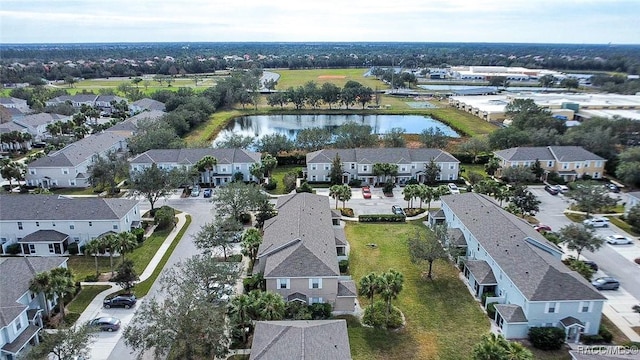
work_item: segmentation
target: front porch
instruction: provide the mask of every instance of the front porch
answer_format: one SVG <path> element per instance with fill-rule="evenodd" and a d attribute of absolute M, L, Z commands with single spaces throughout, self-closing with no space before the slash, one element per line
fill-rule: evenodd
<path fill-rule="evenodd" d="M 18 357 L 20 352 L 24 349 L 29 345 L 35 346 L 39 344 L 39 339 L 38 334 L 41 329 L 41 327 L 31 324 L 26 327 L 22 333 L 11 342 L 4 345 L 0 350 L 0 351 L 5 357 L 9 359 L 13 359 Z"/>
<path fill-rule="evenodd" d="M 69 235 L 53 230 L 39 230 L 17 241 L 21 245 L 22 255 L 49 256 L 56 256 L 66 254 L 69 243 Z"/>

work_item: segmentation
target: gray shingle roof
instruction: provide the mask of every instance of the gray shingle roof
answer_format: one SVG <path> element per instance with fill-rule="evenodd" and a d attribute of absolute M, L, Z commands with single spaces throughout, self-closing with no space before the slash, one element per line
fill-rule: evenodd
<path fill-rule="evenodd" d="M 0 328 L 6 326 L 14 320 L 27 306 L 17 303 L 17 300 L 28 290 L 30 281 L 36 274 L 47 271 L 60 266 L 67 261 L 66 257 L 4 257 L 0 259 L 0 288 L 0 314 Z"/>
<path fill-rule="evenodd" d="M 347 245 L 346 235 L 345 234 L 343 229 L 339 228 L 334 228 L 335 241 L 335 245 Z"/>
<path fill-rule="evenodd" d="M 347 360 L 351 358 L 347 328 L 345 320 L 301 320 L 299 321 L 260 321 L 256 323 L 251 351 L 250 360 Z"/>
<path fill-rule="evenodd" d="M 604 160 L 603 158 L 584 149 L 584 148 L 577 146 L 551 146 L 547 147 L 518 147 L 495 151 L 494 154 L 508 161 L 533 161 L 537 159 L 541 161 L 546 161 L 553 160 L 561 162 L 581 161 L 592 160 Z"/>
<path fill-rule="evenodd" d="M 528 321 L 521 307 L 517 305 L 509 304 L 494 304 L 495 308 L 502 318 L 508 323 L 524 323 L 528 322 Z"/>
<path fill-rule="evenodd" d="M 68 145 L 61 150 L 51 153 L 44 157 L 37 159 L 28 165 L 29 168 L 48 167 L 53 167 L 76 166 L 86 161 L 96 154 L 104 152 L 120 142 L 125 143 L 126 137 L 122 135 L 114 132 L 104 132 L 97 134 L 91 135 L 73 143 Z"/>
<path fill-rule="evenodd" d="M 585 326 L 584 325 L 584 323 L 575 317 L 569 316 L 560 320 L 560 323 L 565 327 L 569 327 L 569 326 L 577 324 Z"/>
<path fill-rule="evenodd" d="M 248 151 L 248 150 L 232 148 L 231 149 L 217 148 L 218 149 L 210 148 L 192 148 L 188 149 L 156 149 L 147 151 L 130 160 L 131 164 L 169 163 L 175 163 L 187 165 L 196 163 L 205 156 L 209 155 L 215 157 L 219 164 L 248 163 L 260 162 L 261 153 Z"/>
<path fill-rule="evenodd" d="M 458 195 L 448 195 L 441 198 L 443 205 L 449 207 L 499 266 L 529 301 L 580 300 L 600 300 L 605 299 L 593 286 L 577 273 L 568 269 L 561 261 L 540 247 L 545 247 L 559 251 L 555 245 L 551 243 L 521 219 L 503 210 L 494 202 L 486 196 L 474 193 L 467 193 Z"/>
<path fill-rule="evenodd" d="M 337 296 L 340 297 L 355 297 L 357 294 L 356 286 L 354 281 L 352 280 L 339 280 L 338 283 L 338 287 Z"/>
<path fill-rule="evenodd" d="M 306 277 L 339 276 L 338 260 L 336 254 L 336 239 L 331 218 L 331 211 L 328 197 L 307 193 L 301 193 L 285 196 L 279 198 L 277 206 L 278 215 L 265 223 L 263 241 L 259 248 L 258 255 L 260 262 L 264 262 L 264 277 Z"/>
<path fill-rule="evenodd" d="M 66 198 L 55 195 L 0 195 L 0 220 L 13 220 L 17 221 L 38 220 L 118 220 L 125 216 L 131 209 L 137 205 L 138 200 L 108 198 L 110 199 L 93 197 L 81 198 Z"/>
<path fill-rule="evenodd" d="M 134 133 L 138 130 L 138 122 L 145 120 L 156 120 L 167 114 L 165 112 L 159 111 L 145 111 L 116 124 L 105 131 L 115 132 L 122 131 Z"/>
<path fill-rule="evenodd" d="M 450 154 L 439 149 L 425 149 L 421 148 L 417 149 L 399 148 L 357 148 L 355 149 L 328 149 L 312 152 L 307 154 L 306 159 L 307 164 L 314 163 L 331 163 L 337 154 L 338 154 L 342 162 L 372 163 L 396 163 L 425 162 L 433 159 L 437 162 L 460 162 Z"/>
<path fill-rule="evenodd" d="M 27 115 L 17 121 L 22 124 L 34 127 L 36 127 L 56 122 L 57 121 L 70 118 L 68 116 L 58 115 L 59 114 L 42 113 L 33 114 Z"/>
<path fill-rule="evenodd" d="M 39 230 L 26 236 L 17 242 L 22 243 L 47 242 L 61 242 L 68 238 L 68 235 L 55 230 Z"/>
<path fill-rule="evenodd" d="M 482 285 L 497 284 L 495 276 L 490 266 L 486 261 L 482 260 L 468 260 L 464 263 L 479 284 Z"/>
<path fill-rule="evenodd" d="M 463 247 L 467 246 L 466 240 L 464 237 L 464 235 L 460 229 L 456 228 L 449 228 L 448 230 L 447 228 L 448 235 L 447 233 L 448 240 L 451 245 L 459 247 Z M 441 217 L 445 217 L 443 212 Z"/>
<path fill-rule="evenodd" d="M 27 128 L 13 122 L 6 122 L 8 123 L 4 123 L 0 124 L 0 133 L 9 133 L 14 131 L 23 132 L 21 131 L 26 131 Z"/>
<path fill-rule="evenodd" d="M 153 99 L 147 98 L 143 98 L 132 103 L 131 105 L 136 107 L 143 108 L 148 110 L 152 110 L 165 111 L 165 104 L 159 101 Z"/>

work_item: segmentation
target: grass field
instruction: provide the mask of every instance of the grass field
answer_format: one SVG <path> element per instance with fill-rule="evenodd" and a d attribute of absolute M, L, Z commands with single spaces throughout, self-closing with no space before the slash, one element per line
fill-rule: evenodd
<path fill-rule="evenodd" d="M 326 82 L 332 83 L 342 88 L 348 80 L 352 80 L 360 83 L 373 89 L 387 89 L 388 85 L 379 80 L 374 77 L 364 77 L 363 75 L 368 69 L 362 68 L 350 69 L 324 69 L 302 70 L 269 70 L 281 75 L 275 90 L 285 90 L 290 87 L 296 87 L 301 86 L 310 81 L 314 81 L 320 86 Z"/>
<path fill-rule="evenodd" d="M 394 303 L 405 315 L 407 323 L 405 328 L 396 332 L 356 326 L 349 326 L 351 352 L 354 359 L 467 359 L 473 347 L 489 329 L 489 321 L 458 276 L 458 270 L 449 262 L 439 261 L 434 264 L 434 280 L 425 280 L 422 275 L 424 269 L 411 263 L 406 242 L 416 231 L 428 231 L 421 223 L 415 222 L 407 224 L 348 224 L 345 229 L 347 237 L 351 245 L 350 266 L 352 276 L 357 283 L 361 277 L 372 271 L 379 273 L 392 268 L 402 272 L 405 279 L 404 288 Z M 372 242 L 378 245 L 374 250 L 365 245 Z M 359 297 L 361 305 L 366 306 L 367 300 Z"/>
<path fill-rule="evenodd" d="M 111 287 L 108 285 L 85 285 L 78 294 L 66 307 L 69 312 L 80 314 L 84 311 L 89 304 L 96 296 L 98 294 Z"/>
<path fill-rule="evenodd" d="M 280 194 L 284 194 L 285 192 L 283 180 L 284 176 L 289 172 L 296 172 L 303 169 L 303 166 L 291 165 L 281 165 L 283 166 L 278 166 L 272 171 L 271 177 L 277 181 L 277 185 L 276 189 L 268 192 L 275 195 Z"/>

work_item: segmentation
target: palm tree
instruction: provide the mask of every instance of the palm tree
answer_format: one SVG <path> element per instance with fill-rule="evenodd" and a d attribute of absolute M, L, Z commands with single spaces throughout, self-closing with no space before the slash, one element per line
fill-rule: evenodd
<path fill-rule="evenodd" d="M 96 271 L 96 276 L 100 275 L 99 274 L 98 262 L 97 257 L 102 247 L 101 243 L 97 239 L 93 239 L 85 244 L 85 254 L 94 256 Z"/>
<path fill-rule="evenodd" d="M 499 201 L 499 205 L 502 206 L 503 201 L 508 201 L 512 194 L 512 192 L 509 188 L 505 186 L 500 186 L 496 191 L 494 195 L 495 199 Z"/>
<path fill-rule="evenodd" d="M 116 235 L 115 247 L 122 256 L 122 263 L 125 259 L 125 253 L 133 250 L 138 246 L 137 239 L 136 235 L 130 232 L 122 232 Z"/>
<path fill-rule="evenodd" d="M 387 306 L 386 313 L 387 319 L 388 321 L 388 316 L 391 310 L 391 300 L 396 298 L 401 291 L 403 287 L 404 278 L 402 273 L 398 272 L 394 269 L 390 269 L 389 271 L 382 274 L 378 279 L 378 291 L 385 301 Z"/>
<path fill-rule="evenodd" d="M 262 159 L 262 164 L 264 167 L 267 177 L 271 177 L 271 172 L 275 169 L 278 164 L 278 163 L 277 159 L 273 156 L 271 154 L 267 153 Z"/>
<path fill-rule="evenodd" d="M 242 333 L 243 343 L 246 343 L 246 338 L 247 334 L 246 327 L 251 326 L 250 310 L 252 305 L 250 297 L 246 294 L 242 294 L 234 298 L 231 302 L 229 309 L 229 314 L 231 318 L 236 321 L 236 325 L 241 328 Z"/>
<path fill-rule="evenodd" d="M 241 248 L 242 246 L 242 254 L 249 257 L 252 265 L 255 262 L 258 252 L 259 247 L 262 242 L 262 237 L 259 230 L 253 227 L 246 230 L 242 237 Z"/>
<path fill-rule="evenodd" d="M 46 314 L 49 316 L 50 312 L 49 305 L 48 307 L 49 300 L 53 300 L 54 293 L 53 293 L 51 285 L 51 277 L 49 272 L 43 272 L 37 274 L 30 282 L 29 290 L 34 293 L 42 296 Z"/>
<path fill-rule="evenodd" d="M 117 249 L 117 234 L 113 233 L 110 233 L 104 236 L 99 240 L 102 246 L 107 249 L 109 253 L 110 267 L 111 275 L 113 276 L 114 271 L 113 270 L 113 254 Z"/>
<path fill-rule="evenodd" d="M 263 165 L 261 164 L 255 163 L 250 166 L 249 172 L 250 172 L 253 176 L 257 178 L 259 184 L 261 184 L 264 177 L 265 169 Z"/>
<path fill-rule="evenodd" d="M 481 342 L 474 347 L 472 359 L 475 360 L 533 360 L 533 356 L 531 352 L 520 343 L 507 341 L 502 335 L 497 335 L 492 333 L 483 336 Z"/>
<path fill-rule="evenodd" d="M 506 360 L 533 360 L 533 355 L 530 350 L 529 350 L 523 345 L 517 342 L 511 341 L 507 350 Z"/>
<path fill-rule="evenodd" d="M 361 278 L 359 285 L 358 294 L 361 296 L 366 296 L 369 300 L 369 307 L 373 307 L 373 302 L 374 296 L 378 290 L 379 280 L 378 282 L 379 276 L 374 272 L 372 272 Z"/>
<path fill-rule="evenodd" d="M 281 320 L 284 318 L 285 310 L 285 304 L 283 298 L 278 294 L 271 292 L 263 292 L 260 297 L 259 304 L 259 311 L 260 317 L 262 321 L 268 321 Z"/>
<path fill-rule="evenodd" d="M 64 297 L 68 294 L 73 293 L 75 289 L 72 272 L 67 268 L 62 268 L 58 267 L 51 270 L 50 272 L 51 282 L 51 290 L 57 297 L 58 302 L 61 316 L 64 321 L 65 313 Z"/>
<path fill-rule="evenodd" d="M 344 184 L 345 185 L 339 185 L 339 193 L 338 198 L 342 201 L 343 205 L 343 208 L 347 207 L 346 206 L 346 201 L 350 200 L 352 196 L 352 192 L 350 187 L 348 185 Z"/>
<path fill-rule="evenodd" d="M 338 203 L 340 195 L 341 189 L 341 185 L 334 185 L 329 188 L 329 196 L 334 198 L 336 201 L 336 203 L 335 208 L 338 209 Z"/>
<path fill-rule="evenodd" d="M 210 155 L 206 155 L 197 162 L 195 166 L 198 171 L 202 172 L 207 171 L 207 177 L 209 181 L 209 187 L 213 186 L 212 185 L 212 179 L 211 172 L 215 167 L 217 164 L 217 159 L 214 157 Z"/>

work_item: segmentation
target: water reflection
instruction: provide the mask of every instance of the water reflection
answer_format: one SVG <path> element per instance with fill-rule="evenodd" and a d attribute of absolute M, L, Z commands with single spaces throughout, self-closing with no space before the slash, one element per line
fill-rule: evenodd
<path fill-rule="evenodd" d="M 230 122 L 214 141 L 224 138 L 233 133 L 233 134 L 258 138 L 268 134 L 285 134 L 291 141 L 295 139 L 300 130 L 307 128 L 320 127 L 329 130 L 333 133 L 337 127 L 348 122 L 371 126 L 375 134 L 384 134 L 392 128 L 404 128 L 406 133 L 417 134 L 428 128 L 437 128 L 450 137 L 460 137 L 457 133 L 450 127 L 428 116 L 416 115 L 257 115 L 239 117 Z"/>

